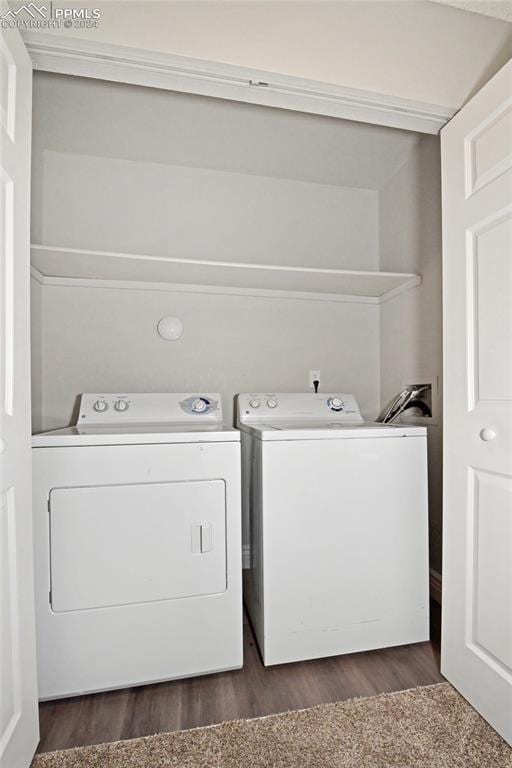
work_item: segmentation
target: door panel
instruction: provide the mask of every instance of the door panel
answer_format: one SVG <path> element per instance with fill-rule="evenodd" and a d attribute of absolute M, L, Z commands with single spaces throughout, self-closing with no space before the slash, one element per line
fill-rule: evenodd
<path fill-rule="evenodd" d="M 512 135 L 512 98 L 505 98 L 500 105 L 477 125 L 475 129 L 468 134 L 465 140 L 466 155 L 465 160 L 466 184 L 466 197 L 470 197 L 474 193 L 512 167 L 512 153 L 510 143 L 510 135 Z"/>
<path fill-rule="evenodd" d="M 507 741 L 512 741 L 512 217 L 512 62 L 508 63 L 442 130 L 443 202 L 444 377 L 444 519 L 442 672 Z"/>
<path fill-rule="evenodd" d="M 15 142 L 16 108 L 16 74 L 17 66 L 15 60 L 5 37 L 4 36 L 0 46 L 0 122 L 2 130 L 11 141 Z M 0 4 L 0 13 L 4 12 L 5 4 Z M 15 42 L 15 47 L 19 46 L 19 42 Z"/>
<path fill-rule="evenodd" d="M 225 484 L 222 480 L 208 481 L 157 483 L 133 485 L 53 489 L 50 495 L 51 606 L 54 612 L 75 611 L 220 593 L 226 590 L 226 549 Z"/>
<path fill-rule="evenodd" d="M 0 732 L 3 736 L 3 740 L 7 742 L 16 728 L 21 716 L 21 686 L 20 669 L 17 650 L 20 646 L 16 564 L 14 555 L 16 547 L 15 538 L 15 506 L 14 489 L 10 488 L 7 492 L 2 494 L 0 522 L 0 587 L 1 593 L 0 618 L 1 676 L 2 705 L 0 709 Z"/>
<path fill-rule="evenodd" d="M 12 291 L 13 287 L 13 241 L 12 232 L 14 220 L 14 183 L 3 166 L 0 171 L 0 229 L 1 237 L 0 248 L 3 321 L 2 326 L 1 352 L 2 356 L 3 374 L 0 386 L 3 413 L 12 417 L 13 409 L 13 380 L 14 376 L 13 363 L 13 336 L 14 332 Z"/>
<path fill-rule="evenodd" d="M 468 283 L 468 305 L 475 310 L 469 322 L 469 340 L 473 339 L 474 351 L 470 374 L 474 382 L 475 406 L 485 401 L 512 401 L 512 356 L 508 348 L 512 335 L 512 258 L 512 208 L 504 214 L 500 213 L 482 227 L 476 227 L 469 235 L 470 241 L 468 251 L 469 266 Z"/>
<path fill-rule="evenodd" d="M 471 558 L 470 599 L 471 611 L 469 615 L 468 640 L 481 655 L 485 655 L 489 663 L 497 668 L 506 679 L 512 677 L 512 612 L 508 609 L 512 603 L 512 561 L 510 557 L 512 538 L 512 477 L 486 472 L 470 471 L 471 485 L 469 500 L 470 520 L 470 550 Z"/>

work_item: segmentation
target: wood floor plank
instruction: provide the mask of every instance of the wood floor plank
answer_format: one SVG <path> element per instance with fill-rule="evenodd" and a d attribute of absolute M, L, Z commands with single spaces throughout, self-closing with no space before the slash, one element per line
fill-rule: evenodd
<path fill-rule="evenodd" d="M 241 670 L 49 702 L 40 703 L 40 721 L 41 739 L 38 752 L 43 752 L 202 726 L 238 718 L 256 717 L 294 709 L 300 709 L 324 703 L 436 683 L 443 679 L 439 671 L 439 643 L 435 624 L 432 642 L 265 668 L 262 664 L 250 625 L 246 622 L 244 626 L 244 666 Z"/>

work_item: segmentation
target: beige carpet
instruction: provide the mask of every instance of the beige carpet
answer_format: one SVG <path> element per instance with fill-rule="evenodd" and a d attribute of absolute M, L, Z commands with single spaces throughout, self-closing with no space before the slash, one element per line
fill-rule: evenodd
<path fill-rule="evenodd" d="M 310 709 L 248 720 L 238 720 L 210 727 L 157 735 L 114 743 L 42 754 L 34 760 L 33 768 L 204 768 L 400 768 L 512 768 L 512 751 L 448 683 L 373 697 L 320 705 Z"/>

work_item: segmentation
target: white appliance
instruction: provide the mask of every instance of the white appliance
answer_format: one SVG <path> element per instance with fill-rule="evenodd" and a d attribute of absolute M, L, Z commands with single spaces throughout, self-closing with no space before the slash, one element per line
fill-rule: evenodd
<path fill-rule="evenodd" d="M 84 394 L 76 426 L 33 436 L 35 573 L 39 683 L 40 698 L 47 699 L 239 668 L 242 664 L 242 638 L 240 472 L 240 432 L 223 425 L 219 394 L 140 394 L 118 395 Z"/>
<path fill-rule="evenodd" d="M 242 394 L 238 396 L 238 425 L 242 432 L 242 470 L 244 537 L 250 545 L 250 567 L 245 571 L 246 603 L 265 666 L 428 640 L 429 636 L 427 473 L 426 429 L 422 427 L 394 426 L 364 422 L 354 396 L 346 394 Z"/>

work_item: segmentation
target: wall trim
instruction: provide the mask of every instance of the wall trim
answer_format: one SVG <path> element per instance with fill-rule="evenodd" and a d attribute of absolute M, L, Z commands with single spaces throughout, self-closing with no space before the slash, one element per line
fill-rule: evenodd
<path fill-rule="evenodd" d="M 385 94 L 321 82 L 283 74 L 161 52 L 108 44 L 84 39 L 63 37 L 48 32 L 26 31 L 23 36 L 35 70 L 121 82 L 298 111 L 435 134 L 451 119 L 457 110 L 449 107 L 415 101 Z"/>

